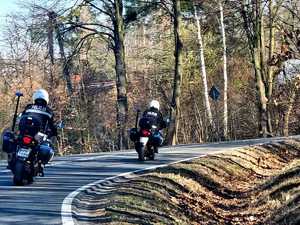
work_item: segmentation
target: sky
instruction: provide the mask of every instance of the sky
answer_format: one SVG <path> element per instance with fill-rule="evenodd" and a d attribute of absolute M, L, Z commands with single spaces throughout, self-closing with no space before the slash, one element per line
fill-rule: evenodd
<path fill-rule="evenodd" d="M 3 31 L 6 25 L 6 17 L 8 14 L 16 12 L 20 10 L 20 8 L 16 2 L 20 0 L 0 0 L 0 52 L 2 52 L 4 51 L 6 47 L 5 46 L 1 40 L 3 40 L 4 36 Z"/>
<path fill-rule="evenodd" d="M 0 26 L 2 27 L 4 25 L 5 21 L 5 16 L 10 13 L 15 11 L 18 10 L 18 5 L 17 5 L 15 0 L 0 0 Z"/>

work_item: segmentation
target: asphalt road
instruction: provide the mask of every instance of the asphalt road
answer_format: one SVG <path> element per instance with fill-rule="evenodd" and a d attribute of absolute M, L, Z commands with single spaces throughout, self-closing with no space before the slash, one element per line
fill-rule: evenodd
<path fill-rule="evenodd" d="M 68 214 L 62 216 L 62 206 L 64 199 L 77 189 L 85 185 L 114 176 L 124 173 L 170 163 L 186 159 L 233 148 L 282 140 L 282 138 L 277 138 L 273 139 L 260 139 L 243 141 L 219 143 L 199 145 L 185 145 L 161 149 L 155 161 L 138 162 L 137 155 L 134 151 L 96 154 L 80 155 L 65 157 L 57 157 L 45 170 L 45 177 L 38 177 L 32 185 L 21 187 L 13 186 L 11 172 L 5 169 L 6 163 L 0 160 L 0 225 L 11 224 L 28 224 L 32 225 L 47 224 L 72 224 L 72 218 L 65 218 Z M 62 222 L 63 217 L 64 223 Z"/>

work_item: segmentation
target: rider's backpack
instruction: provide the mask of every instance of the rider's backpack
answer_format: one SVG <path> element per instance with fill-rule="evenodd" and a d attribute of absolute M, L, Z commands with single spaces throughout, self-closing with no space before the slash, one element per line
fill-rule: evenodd
<path fill-rule="evenodd" d="M 33 116 L 23 115 L 20 120 L 19 125 L 19 130 L 21 135 L 29 135 L 33 137 L 40 131 L 42 130 L 42 123 L 39 118 L 37 118 Z"/>
<path fill-rule="evenodd" d="M 139 124 L 140 128 L 145 129 L 150 129 L 153 127 L 151 126 L 155 124 L 155 118 L 143 117 L 142 117 L 139 122 Z"/>

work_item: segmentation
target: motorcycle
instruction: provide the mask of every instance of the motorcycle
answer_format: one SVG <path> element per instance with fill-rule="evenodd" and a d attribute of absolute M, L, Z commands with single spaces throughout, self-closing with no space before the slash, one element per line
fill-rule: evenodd
<path fill-rule="evenodd" d="M 13 175 L 13 183 L 16 185 L 22 185 L 27 182 L 28 184 L 33 182 L 33 178 L 37 176 L 44 176 L 43 166 L 50 161 L 54 154 L 53 149 L 51 146 L 51 142 L 47 139 L 47 135 L 41 132 L 39 132 L 33 137 L 30 135 L 19 136 L 17 142 L 16 150 L 15 155 L 13 161 L 13 167 L 11 168 Z"/>
<path fill-rule="evenodd" d="M 33 117 L 27 116 L 22 117 L 22 124 L 25 124 L 27 128 L 30 127 L 31 132 L 29 132 L 29 129 L 19 130 L 17 135 L 15 132 L 15 127 L 17 118 L 17 114 L 19 103 L 20 98 L 24 95 L 20 92 L 16 93 L 17 97 L 17 103 L 15 112 L 13 120 L 12 131 L 6 131 L 3 136 L 3 151 L 7 153 L 10 158 L 8 168 L 12 171 L 13 175 L 13 183 L 16 185 L 24 185 L 25 183 L 29 184 L 33 182 L 33 178 L 37 176 L 45 176 L 43 171 L 44 165 L 50 161 L 54 154 L 51 142 L 48 138 L 47 131 L 47 125 L 45 126 L 45 130 L 42 132 L 38 130 L 37 121 Z"/>
<path fill-rule="evenodd" d="M 134 142 L 135 146 L 135 150 L 137 151 L 138 155 L 138 159 L 141 161 L 145 161 L 146 157 L 150 160 L 154 160 L 155 159 L 155 155 L 158 151 L 158 147 L 161 143 L 157 143 L 158 138 L 157 136 L 159 131 L 157 131 L 157 127 L 155 125 L 151 125 L 151 121 L 144 120 L 139 122 L 139 130 L 138 127 L 139 115 L 140 111 L 138 109 L 136 118 L 135 127 L 130 130 L 130 139 Z"/>

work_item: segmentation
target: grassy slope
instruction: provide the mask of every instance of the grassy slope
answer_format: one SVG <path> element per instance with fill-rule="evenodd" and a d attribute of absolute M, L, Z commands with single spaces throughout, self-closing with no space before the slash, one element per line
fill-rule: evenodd
<path fill-rule="evenodd" d="M 158 169 L 150 173 L 139 176 L 132 179 L 122 180 L 105 184 L 101 188 L 96 186 L 88 190 L 75 201 L 75 213 L 79 207 L 81 213 L 77 215 L 81 223 L 94 224 L 104 223 L 111 224 L 225 224 L 300 224 L 300 141 L 291 141 L 282 142 L 282 143 L 251 147 L 210 156 L 189 162 L 177 164 L 169 167 Z"/>

